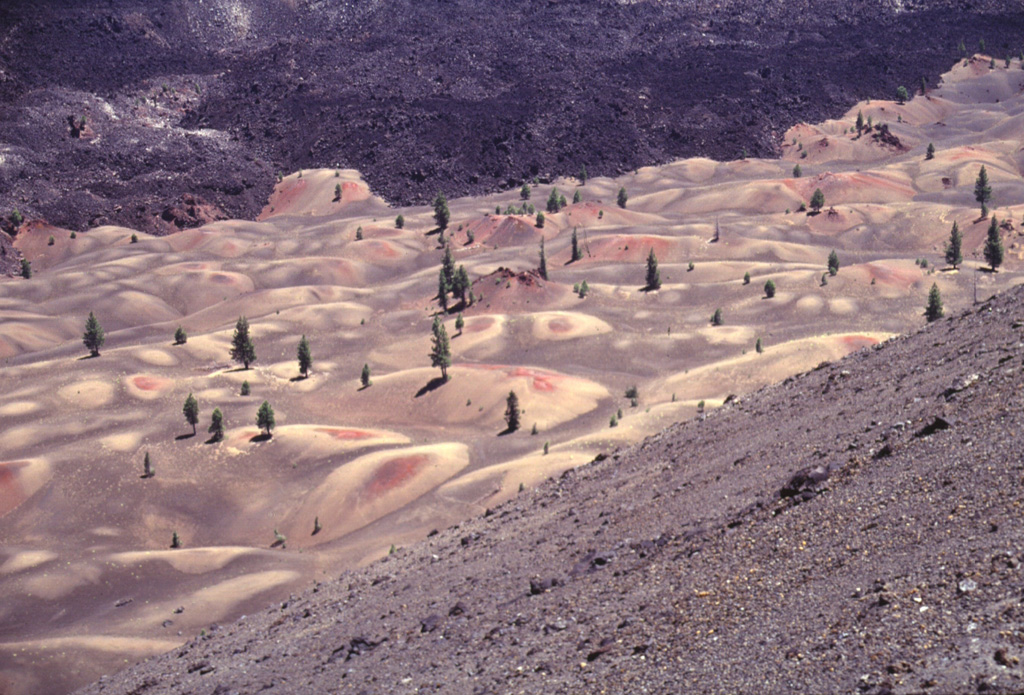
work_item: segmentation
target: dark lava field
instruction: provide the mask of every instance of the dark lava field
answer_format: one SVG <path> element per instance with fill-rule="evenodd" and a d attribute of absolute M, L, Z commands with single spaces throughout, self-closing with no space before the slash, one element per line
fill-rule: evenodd
<path fill-rule="evenodd" d="M 961 50 L 976 51 L 982 39 L 994 56 L 1020 53 L 1024 11 L 1018 3 L 894 0 L 763 2 L 756 0 L 640 2 L 601 0 L 400 0 L 345 3 L 323 0 L 184 1 L 98 0 L 7 0 L 0 5 L 0 208 L 77 230 L 111 222 L 163 234 L 220 216 L 252 217 L 265 202 L 277 174 L 305 167 L 335 166 L 360 169 L 374 190 L 397 204 L 425 201 L 441 188 L 450 197 L 512 187 L 526 179 L 578 173 L 605 175 L 695 154 L 724 159 L 775 153 L 783 130 L 798 121 L 815 122 L 838 114 L 860 98 L 892 95 L 899 84 L 915 89 L 923 76 L 932 84 Z"/>

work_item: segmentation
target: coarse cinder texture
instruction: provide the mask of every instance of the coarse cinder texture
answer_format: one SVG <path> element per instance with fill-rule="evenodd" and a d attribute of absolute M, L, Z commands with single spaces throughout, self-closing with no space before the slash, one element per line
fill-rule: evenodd
<path fill-rule="evenodd" d="M 223 216 L 253 218 L 269 193 L 277 173 L 312 167 L 348 167 L 360 169 L 373 189 L 395 204 L 425 203 L 441 188 L 451 197 L 515 187 L 526 180 L 578 174 L 616 175 L 637 167 L 697 155 L 721 159 L 778 154 L 781 135 L 796 122 L 836 117 L 859 98 L 893 96 L 899 84 L 915 89 L 923 76 L 931 84 L 959 53 L 960 39 L 972 53 L 983 39 L 996 59 L 1019 52 L 1022 14 L 1018 3 L 953 1 L 681 2 L 482 0 L 335 3 L 322 0 L 186 2 L 11 0 L 0 8 L 0 214 L 18 206 L 26 216 L 77 230 L 110 223 L 162 234 Z"/>

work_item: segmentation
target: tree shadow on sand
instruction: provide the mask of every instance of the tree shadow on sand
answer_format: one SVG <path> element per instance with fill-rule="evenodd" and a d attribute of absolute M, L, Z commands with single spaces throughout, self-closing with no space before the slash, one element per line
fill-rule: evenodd
<path fill-rule="evenodd" d="M 415 397 L 418 398 L 438 388 L 446 382 L 441 376 L 434 378 L 416 392 Z"/>
<path fill-rule="evenodd" d="M 250 438 L 249 442 L 263 442 L 268 441 L 272 438 L 271 434 L 262 432 Z"/>
<path fill-rule="evenodd" d="M 175 437 L 175 441 L 179 441 L 192 438 L 196 436 L 196 433 L 188 433 L 180 435 L 179 435 Z"/>

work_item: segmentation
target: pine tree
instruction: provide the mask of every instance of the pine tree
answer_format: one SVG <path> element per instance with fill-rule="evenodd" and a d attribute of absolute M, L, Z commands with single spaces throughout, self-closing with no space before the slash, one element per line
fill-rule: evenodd
<path fill-rule="evenodd" d="M 986 168 L 982 165 L 977 178 L 974 191 L 976 201 L 981 205 L 981 214 L 983 217 L 988 215 L 987 203 L 991 201 L 992 196 L 992 192 Z"/>
<path fill-rule="evenodd" d="M 764 291 L 767 298 L 773 298 L 776 293 L 776 286 L 773 280 L 767 280 L 764 286 Z"/>
<path fill-rule="evenodd" d="M 439 191 L 433 203 L 434 211 L 434 218 L 438 228 L 442 231 L 447 228 L 450 220 L 450 213 L 445 196 Z"/>
<path fill-rule="evenodd" d="M 520 190 L 520 196 L 521 200 L 525 201 L 530 199 L 531 194 L 531 190 L 529 185 L 524 182 Z"/>
<path fill-rule="evenodd" d="M 920 81 L 921 85 L 921 94 L 922 96 L 926 95 L 927 89 L 927 85 L 926 78 L 922 76 Z"/>
<path fill-rule="evenodd" d="M 862 132 L 865 126 L 865 122 L 864 120 L 863 113 L 859 110 L 856 122 L 856 128 L 858 135 Z"/>
<path fill-rule="evenodd" d="M 539 260 L 539 274 L 544 280 L 548 280 L 548 274 L 545 250 L 545 244 L 543 236 L 540 241 Z"/>
<path fill-rule="evenodd" d="M 448 282 L 443 267 L 439 272 L 438 289 L 437 298 L 442 312 L 447 313 L 449 306 L 448 299 L 448 295 L 450 291 L 450 286 Z"/>
<path fill-rule="evenodd" d="M 745 273 L 743 279 L 743 284 L 746 285 L 750 284 L 751 280 L 750 274 L 749 271 Z"/>
<path fill-rule="evenodd" d="M 581 299 L 586 297 L 589 292 L 589 286 L 586 280 L 584 280 L 580 283 L 579 290 L 579 296 Z"/>
<path fill-rule="evenodd" d="M 834 248 L 830 253 L 828 257 L 827 265 L 828 269 L 830 275 L 834 276 L 838 273 L 840 265 L 838 256 Z"/>
<path fill-rule="evenodd" d="M 142 477 L 147 479 L 155 476 L 155 471 L 153 467 L 149 451 L 147 450 L 144 456 L 144 471 Z"/>
<path fill-rule="evenodd" d="M 21 276 L 25 279 L 31 279 L 32 275 L 31 263 L 28 259 L 22 258 L 20 264 L 21 262 Z"/>
<path fill-rule="evenodd" d="M 211 415 L 211 422 L 207 432 L 211 434 L 211 440 L 216 442 L 222 440 L 224 435 L 223 414 L 219 408 L 215 408 Z"/>
<path fill-rule="evenodd" d="M 175 530 L 172 534 L 171 549 L 178 549 L 182 547 L 182 545 L 179 534 Z"/>
<path fill-rule="evenodd" d="M 793 167 L 792 174 L 793 178 L 800 178 L 802 175 L 802 170 L 799 164 L 797 164 Z"/>
<path fill-rule="evenodd" d="M 461 335 L 463 331 L 465 325 L 465 321 L 461 312 L 457 315 L 455 323 L 455 327 L 458 332 L 458 335 Z"/>
<path fill-rule="evenodd" d="M 264 401 L 259 408 L 257 413 L 256 422 L 257 426 L 262 430 L 268 439 L 271 435 L 271 431 L 275 426 L 275 419 L 274 412 L 268 401 Z"/>
<path fill-rule="evenodd" d="M 240 396 L 246 396 L 250 395 L 251 389 L 249 382 L 246 379 L 242 384 L 240 390 Z"/>
<path fill-rule="evenodd" d="M 566 207 L 568 203 L 564 195 L 560 195 L 559 198 L 559 209 L 562 209 Z"/>
<path fill-rule="evenodd" d="M 617 197 L 617 203 L 620 208 L 625 208 L 628 200 L 628 195 L 624 187 L 620 187 Z"/>
<path fill-rule="evenodd" d="M 588 177 L 587 170 L 585 165 L 583 165 L 580 172 L 579 177 L 582 185 L 586 184 Z"/>
<path fill-rule="evenodd" d="M 242 363 L 247 371 L 251 363 L 255 362 L 257 359 L 254 346 L 250 336 L 249 323 L 245 317 L 241 316 L 237 321 L 232 340 L 232 347 L 230 353 L 231 359 L 237 363 Z"/>
<path fill-rule="evenodd" d="M 514 391 L 510 391 L 507 400 L 507 404 L 505 414 L 505 419 L 508 432 L 513 432 L 519 429 L 520 423 L 521 411 L 519 407 L 519 401 L 517 396 Z"/>
<path fill-rule="evenodd" d="M 909 96 L 908 90 L 902 85 L 898 87 L 896 92 L 897 102 L 902 105 L 908 100 Z"/>
<path fill-rule="evenodd" d="M 945 262 L 951 265 L 955 271 L 958 265 L 962 263 L 963 259 L 962 254 L 962 237 L 957 224 L 955 220 L 950 233 L 950 237 L 945 249 Z"/>
<path fill-rule="evenodd" d="M 300 374 L 305 378 L 307 377 L 312 364 L 311 350 L 306 336 L 303 334 L 297 348 L 297 358 Z"/>
<path fill-rule="evenodd" d="M 175 344 L 178 345 L 187 344 L 187 334 L 183 327 L 179 325 L 176 330 L 174 336 Z"/>
<path fill-rule="evenodd" d="M 196 435 L 196 424 L 198 423 L 199 411 L 198 404 L 192 393 L 190 392 L 184 403 L 182 410 L 187 423 L 191 425 L 193 429 L 193 435 Z"/>
<path fill-rule="evenodd" d="M 544 228 L 546 219 L 543 211 L 537 211 L 535 221 L 535 226 L 540 229 Z"/>
<path fill-rule="evenodd" d="M 573 262 L 578 261 L 582 258 L 582 252 L 580 247 L 577 234 L 577 230 L 574 226 L 571 237 L 571 259 Z"/>
<path fill-rule="evenodd" d="M 97 358 L 100 354 L 100 350 L 105 341 L 105 333 L 92 311 L 90 313 L 85 325 L 85 331 L 83 335 L 83 343 L 89 349 L 92 356 Z"/>
<path fill-rule="evenodd" d="M 342 188 L 340 183 L 337 183 L 335 187 L 334 196 L 334 201 L 337 202 L 341 200 L 342 194 Z"/>
<path fill-rule="evenodd" d="M 722 312 L 721 308 L 716 308 L 712 316 L 711 321 L 712 325 L 717 326 L 723 325 L 723 321 Z"/>
<path fill-rule="evenodd" d="M 994 273 L 997 270 L 998 266 L 1002 264 L 1004 255 L 1004 248 L 1001 239 L 997 219 L 993 213 L 986 241 L 983 251 L 984 258 L 991 268 Z"/>
<path fill-rule="evenodd" d="M 452 289 L 454 296 L 464 303 L 466 303 L 467 297 L 467 293 L 472 285 L 466 267 L 460 264 L 455 274 L 455 280 Z"/>
<path fill-rule="evenodd" d="M 762 354 L 764 350 L 762 340 L 759 336 L 755 343 L 755 350 L 757 354 Z"/>
<path fill-rule="evenodd" d="M 581 191 L 578 189 L 576 189 L 573 196 L 573 201 L 572 199 L 573 204 L 577 204 L 581 202 L 582 200 Z"/>
<path fill-rule="evenodd" d="M 453 287 L 455 282 L 455 266 L 450 244 L 445 244 L 444 249 L 444 254 L 442 260 L 442 270 L 447 284 L 449 288 Z"/>
<path fill-rule="evenodd" d="M 435 316 L 432 328 L 433 336 L 432 347 L 430 355 L 431 359 L 431 366 L 440 368 L 442 376 L 442 382 L 448 382 L 448 376 L 447 371 L 451 364 L 451 356 L 450 341 L 446 330 L 439 317 Z"/>
<path fill-rule="evenodd" d="M 396 218 L 395 225 L 397 229 L 404 229 L 405 220 L 403 215 L 399 214 Z"/>
<path fill-rule="evenodd" d="M 930 142 L 927 147 L 926 152 L 926 160 L 930 160 L 934 159 L 936 149 L 935 148 L 934 144 Z"/>
<path fill-rule="evenodd" d="M 940 291 L 934 282 L 930 291 L 925 314 L 928 321 L 931 322 L 937 320 L 943 316 L 944 312 Z"/>
<path fill-rule="evenodd" d="M 363 388 L 367 388 L 372 384 L 370 367 L 365 362 L 361 372 L 360 378 L 360 382 Z"/>
<path fill-rule="evenodd" d="M 356 231 L 355 234 L 355 241 L 359 241 L 363 240 L 363 231 L 361 226 L 359 226 Z"/>
<path fill-rule="evenodd" d="M 661 286 L 660 273 L 658 267 L 658 262 L 653 247 L 649 251 L 646 263 L 646 290 L 658 290 Z"/>
<path fill-rule="evenodd" d="M 818 213 L 825 203 L 825 198 L 823 193 L 820 188 L 817 188 L 812 195 L 810 202 L 810 207 L 815 211 L 813 212 Z"/>
<path fill-rule="evenodd" d="M 546 211 L 549 213 L 557 213 L 560 209 L 560 195 L 557 187 L 553 187 L 546 204 Z"/>

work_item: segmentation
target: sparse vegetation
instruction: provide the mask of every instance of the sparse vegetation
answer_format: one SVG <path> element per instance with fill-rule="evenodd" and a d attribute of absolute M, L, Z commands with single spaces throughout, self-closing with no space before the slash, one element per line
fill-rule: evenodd
<path fill-rule="evenodd" d="M 816 188 L 812 196 L 809 204 L 814 213 L 818 213 L 825 204 L 825 197 L 820 188 Z"/>
<path fill-rule="evenodd" d="M 265 437 L 270 438 L 271 432 L 275 427 L 275 414 L 269 402 L 265 400 L 261 405 L 258 410 L 256 418 L 256 424 L 263 432 Z"/>
<path fill-rule="evenodd" d="M 945 262 L 951 265 L 955 271 L 959 264 L 963 263 L 962 248 L 962 236 L 959 230 L 957 222 L 954 221 L 950 234 L 950 238 L 945 247 Z"/>
<path fill-rule="evenodd" d="M 560 209 L 560 194 L 557 187 L 553 187 L 547 200 L 546 209 L 548 213 L 557 213 Z"/>
<path fill-rule="evenodd" d="M 514 432 L 518 430 L 520 426 L 521 410 L 520 410 L 518 397 L 514 391 L 510 391 L 506 401 L 506 410 L 504 416 L 508 432 Z M 534 426 L 534 434 L 536 434 L 536 426 Z"/>
<path fill-rule="evenodd" d="M 243 364 L 244 369 L 248 370 L 251 363 L 257 360 L 254 345 L 251 339 L 249 324 L 245 317 L 241 316 L 237 321 L 232 340 L 232 347 L 230 353 L 231 358 L 234 362 Z"/>
<path fill-rule="evenodd" d="M 208 428 L 208 433 L 211 434 L 211 441 L 217 442 L 222 440 L 224 435 L 224 427 L 222 411 L 218 408 L 215 407 L 211 415 L 211 422 Z"/>
<path fill-rule="evenodd" d="M 987 237 L 983 251 L 984 258 L 989 265 L 992 271 L 996 272 L 998 268 L 1002 263 L 1004 258 L 1004 249 L 1000 235 L 998 221 L 993 213 L 991 223 L 988 229 Z"/>
<path fill-rule="evenodd" d="M 197 401 L 190 391 L 185 401 L 182 410 L 187 423 L 192 426 L 194 436 L 196 433 L 196 427 L 199 417 L 199 410 Z"/>
<path fill-rule="evenodd" d="M 937 320 L 943 316 L 944 312 L 940 291 L 937 284 L 933 283 L 929 293 L 928 301 L 925 313 L 927 320 L 930 322 Z"/>
<path fill-rule="evenodd" d="M 442 230 L 446 229 L 450 221 L 450 212 L 448 206 L 447 200 L 443 193 L 439 191 L 433 202 L 434 214 L 434 219 L 438 229 Z"/>
<path fill-rule="evenodd" d="M 975 199 L 981 206 L 981 216 L 985 218 L 988 214 L 987 204 L 992 200 L 992 190 L 990 185 L 986 167 L 982 165 L 976 180 L 974 191 Z"/>
<path fill-rule="evenodd" d="M 438 367 L 441 371 L 442 382 L 446 383 L 448 379 L 447 369 L 451 366 L 451 354 L 450 341 L 446 330 L 440 318 L 435 316 L 432 328 L 433 335 L 432 348 L 430 354 L 432 367 Z"/>
<path fill-rule="evenodd" d="M 306 336 L 303 334 L 297 347 L 297 357 L 299 372 L 303 378 L 307 378 L 312 364 L 311 350 Z"/>
<path fill-rule="evenodd" d="M 92 357 L 98 357 L 100 354 L 100 350 L 105 342 L 105 333 L 94 313 L 90 312 L 89 316 L 86 321 L 83 337 L 83 343 L 90 352 Z"/>
<path fill-rule="evenodd" d="M 660 273 L 658 267 L 658 262 L 653 247 L 649 251 L 646 263 L 646 289 L 651 291 L 660 289 L 661 285 Z"/>

